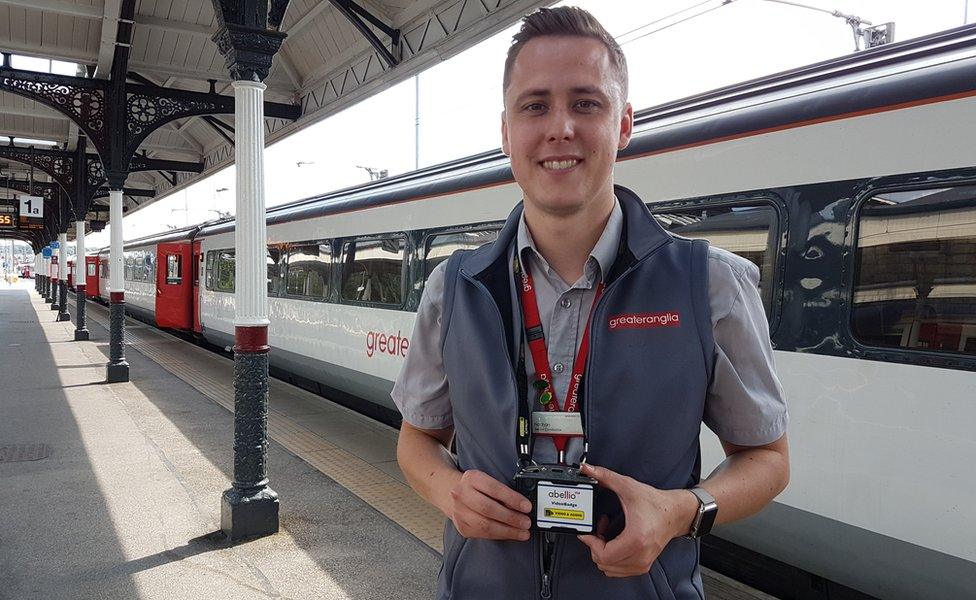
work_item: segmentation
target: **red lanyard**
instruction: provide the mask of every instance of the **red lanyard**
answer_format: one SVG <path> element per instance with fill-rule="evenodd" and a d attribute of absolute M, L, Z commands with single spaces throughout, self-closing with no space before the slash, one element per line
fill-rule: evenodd
<path fill-rule="evenodd" d="M 549 413 L 560 411 L 554 387 L 550 364 L 532 277 L 527 265 L 523 270 L 520 266 L 517 256 L 515 263 L 516 273 L 521 278 L 521 301 L 524 325 L 538 381 L 534 385 L 539 393 L 539 400 Z M 604 286 L 602 280 L 597 287 L 574 364 L 566 400 L 563 408 L 563 412 L 578 412 L 579 394 L 587 359 L 589 342 L 589 328 L 593 311 L 603 292 Z M 553 435 L 553 441 L 561 456 L 564 451 L 569 435 Z"/>

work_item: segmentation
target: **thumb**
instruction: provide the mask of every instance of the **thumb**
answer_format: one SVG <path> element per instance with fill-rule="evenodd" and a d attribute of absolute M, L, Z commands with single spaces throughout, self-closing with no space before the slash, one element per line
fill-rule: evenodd
<path fill-rule="evenodd" d="M 578 535 L 577 538 L 582 543 L 591 551 L 591 554 L 602 552 L 606 545 L 606 542 L 601 538 L 594 535 Z"/>

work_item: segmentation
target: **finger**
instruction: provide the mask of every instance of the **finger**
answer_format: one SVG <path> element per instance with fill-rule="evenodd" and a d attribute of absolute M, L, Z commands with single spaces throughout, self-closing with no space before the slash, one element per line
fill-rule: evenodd
<path fill-rule="evenodd" d="M 527 541 L 531 533 L 526 529 L 515 528 L 503 523 L 485 517 L 462 507 L 456 518 L 464 524 L 465 537 L 486 539 Z"/>
<path fill-rule="evenodd" d="M 526 514 L 512 510 L 493 498 L 472 487 L 468 487 L 462 490 L 459 500 L 466 508 L 479 515 L 515 528 L 528 530 L 531 525 L 531 520 Z"/>
<path fill-rule="evenodd" d="M 609 527 L 609 517 L 606 515 L 601 515 L 598 520 L 595 535 L 602 540 L 606 540 L 606 533 Z"/>
<path fill-rule="evenodd" d="M 500 502 L 511 509 L 526 513 L 531 512 L 531 502 L 524 496 L 498 481 L 487 474 L 478 472 L 472 479 L 472 484 L 477 490 L 490 497 Z"/>
<path fill-rule="evenodd" d="M 607 468 L 586 463 L 581 466 L 581 471 L 585 475 L 597 480 L 600 485 L 613 491 L 620 497 L 622 501 L 629 490 L 629 485 L 634 479 L 617 473 Z"/>
<path fill-rule="evenodd" d="M 614 578 L 631 577 L 645 574 L 648 570 L 643 570 L 631 568 L 608 567 L 599 569 L 605 574 L 605 576 Z"/>

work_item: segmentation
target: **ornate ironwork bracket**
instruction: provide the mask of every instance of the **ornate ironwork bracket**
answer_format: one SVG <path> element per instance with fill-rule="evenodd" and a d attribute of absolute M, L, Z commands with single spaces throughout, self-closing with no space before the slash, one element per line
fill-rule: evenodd
<path fill-rule="evenodd" d="M 10 145 L 0 146 L 0 157 L 17 162 L 33 166 L 49 176 L 67 192 L 73 191 L 74 181 L 74 153 L 58 150 L 27 148 Z"/>
<path fill-rule="evenodd" d="M 23 96 L 49 106 L 71 118 L 91 140 L 108 172 L 125 174 L 139 146 L 153 131 L 174 120 L 194 116 L 214 114 L 234 114 L 234 100 L 231 96 L 115 82 L 111 86 L 108 81 L 25 71 L 0 67 L 0 90 Z M 265 104 L 265 116 L 292 120 L 298 119 L 301 112 L 300 106 L 269 102 Z M 125 114 L 125 124 L 123 130 L 113 129 L 107 115 Z M 283 39 L 284 35 L 271 32 Z"/>
<path fill-rule="evenodd" d="M 347 18 L 369 42 L 388 66 L 392 68 L 399 64 L 402 59 L 401 33 L 399 29 L 395 29 L 386 24 L 371 13 L 351 0 L 330 0 L 331 4 Z M 371 25 L 390 37 L 392 48 L 387 48 L 369 26 Z"/>

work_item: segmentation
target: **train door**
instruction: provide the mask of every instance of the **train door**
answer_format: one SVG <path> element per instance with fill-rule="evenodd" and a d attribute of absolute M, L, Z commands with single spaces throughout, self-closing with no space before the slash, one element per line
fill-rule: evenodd
<path fill-rule="evenodd" d="M 201 241 L 194 241 L 192 247 L 192 286 L 191 290 L 192 298 L 193 331 L 202 333 L 202 326 L 200 318 L 200 294 L 201 292 L 200 283 L 203 271 L 203 264 L 204 256 L 201 249 Z"/>
<path fill-rule="evenodd" d="M 97 298 L 99 294 L 98 255 L 94 256 L 85 256 L 85 269 L 86 295 L 91 298 Z"/>
<path fill-rule="evenodd" d="M 163 328 L 188 329 L 192 324 L 190 294 L 193 288 L 189 277 L 190 251 L 189 243 L 160 243 L 157 247 L 157 269 L 155 310 L 157 326 Z"/>

